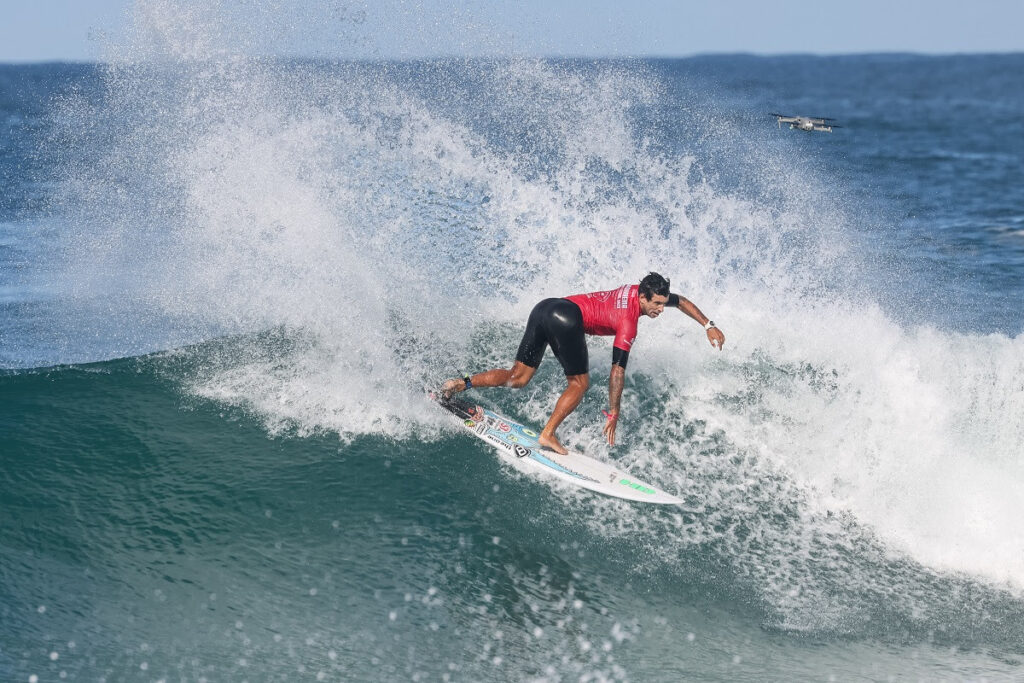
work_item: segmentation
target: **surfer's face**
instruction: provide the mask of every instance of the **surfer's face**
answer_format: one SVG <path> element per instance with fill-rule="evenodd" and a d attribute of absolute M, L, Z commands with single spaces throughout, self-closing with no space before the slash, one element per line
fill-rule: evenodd
<path fill-rule="evenodd" d="M 661 295 L 655 294 L 649 299 L 641 294 L 638 298 L 642 313 L 652 318 L 658 317 L 664 310 L 669 297 Z"/>

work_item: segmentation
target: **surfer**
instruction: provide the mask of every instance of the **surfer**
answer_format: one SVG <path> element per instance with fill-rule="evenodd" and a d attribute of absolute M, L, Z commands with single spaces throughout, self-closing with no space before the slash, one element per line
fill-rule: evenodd
<path fill-rule="evenodd" d="M 709 342 L 721 351 L 725 336 L 698 307 L 681 295 L 670 293 L 669 280 L 652 271 L 636 285 L 623 285 L 617 289 L 543 300 L 532 309 L 512 369 L 494 369 L 446 381 L 442 388 L 443 395 L 447 396 L 475 387 L 523 387 L 531 380 L 549 345 L 562 366 L 568 383 L 538 439 L 541 446 L 562 454 L 568 452 L 555 435 L 557 428 L 578 405 L 589 385 L 589 360 L 585 334 L 614 336 L 609 384 L 609 409 L 604 412 L 607 418 L 603 431 L 610 445 L 614 445 L 616 428 L 628 356 L 637 333 L 637 324 L 641 314 L 656 319 L 667 306 L 675 307 L 705 327 Z"/>

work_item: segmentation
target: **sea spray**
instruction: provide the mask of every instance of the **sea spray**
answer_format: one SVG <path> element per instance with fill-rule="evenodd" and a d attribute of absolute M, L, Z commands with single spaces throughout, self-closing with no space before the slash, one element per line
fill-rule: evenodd
<path fill-rule="evenodd" d="M 712 130 L 715 118 L 690 99 L 679 115 L 708 133 L 702 145 L 682 151 L 657 141 L 666 128 L 664 84 L 645 65 L 453 60 L 399 65 L 258 60 L 197 40 L 141 62 L 123 61 L 109 67 L 101 100 L 67 99 L 56 115 L 56 131 L 72 142 L 57 205 L 70 224 L 61 269 L 67 300 L 96 312 L 110 356 L 128 346 L 162 350 L 168 338 L 201 340 L 230 335 L 241 343 L 220 348 L 180 381 L 195 394 L 254 411 L 271 433 L 446 439 L 421 391 L 456 372 L 510 363 L 525 315 L 538 298 L 608 288 L 658 269 L 716 320 L 728 336 L 724 352 L 711 350 L 698 327 L 681 315 L 643 322 L 627 385 L 620 449 L 603 451 L 598 416 L 609 358 L 606 341 L 591 342 L 595 388 L 564 428 L 569 443 L 623 463 L 706 506 L 706 516 L 670 517 L 591 500 L 597 542 L 632 533 L 656 560 L 653 572 L 681 576 L 691 552 L 707 552 L 728 580 L 702 566 L 687 580 L 737 594 L 760 606 L 765 622 L 789 630 L 851 634 L 955 632 L 961 642 L 999 638 L 999 623 L 1018 608 L 990 580 L 1021 584 L 1020 539 L 1009 520 L 1020 518 L 1019 420 L 1020 338 L 975 336 L 907 326 L 867 298 L 857 275 L 865 257 L 852 233 L 860 219 L 796 158 Z M 479 394 L 540 423 L 563 382 L 549 362 L 527 392 Z M 980 595 L 968 627 L 958 622 L 964 592 Z"/>

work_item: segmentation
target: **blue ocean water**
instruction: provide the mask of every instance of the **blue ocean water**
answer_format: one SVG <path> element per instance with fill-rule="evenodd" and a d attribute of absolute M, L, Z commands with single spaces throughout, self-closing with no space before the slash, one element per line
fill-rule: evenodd
<path fill-rule="evenodd" d="M 245 59 L 217 53 L 206 58 L 0 67 L 0 680 L 666 680 L 1017 680 L 1024 676 L 1024 543 L 1020 531 L 1024 477 L 1024 55 L 785 57 L 724 56 L 666 60 L 446 60 L 415 62 L 330 62 Z M 566 443 L 622 465 L 686 498 L 694 513 L 613 501 L 516 474 L 427 402 L 422 389 L 457 373 L 508 364 L 535 301 L 633 281 L 658 269 L 720 324 L 728 339 L 723 353 L 708 348 L 701 329 L 680 315 L 644 321 L 631 359 L 617 447 L 600 442 L 610 344 L 591 341 L 593 387 L 561 432 Z M 524 391 L 480 390 L 475 398 L 534 425 L 544 421 L 564 382 L 550 358 Z M 841 129 L 811 134 L 778 126 L 769 112 L 836 117 Z"/>

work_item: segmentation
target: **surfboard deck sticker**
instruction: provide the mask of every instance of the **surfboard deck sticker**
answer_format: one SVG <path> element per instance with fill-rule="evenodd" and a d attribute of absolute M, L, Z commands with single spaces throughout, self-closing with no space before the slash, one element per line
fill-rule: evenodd
<path fill-rule="evenodd" d="M 683 504 L 683 500 L 661 490 L 619 468 L 579 453 L 572 452 L 562 455 L 541 448 L 537 441 L 538 433 L 528 427 L 482 407 L 454 397 L 446 399 L 438 393 L 430 396 L 442 407 L 460 419 L 464 428 L 495 447 L 501 457 L 521 470 L 550 475 L 570 484 L 610 496 L 628 500 L 659 504 Z"/>

